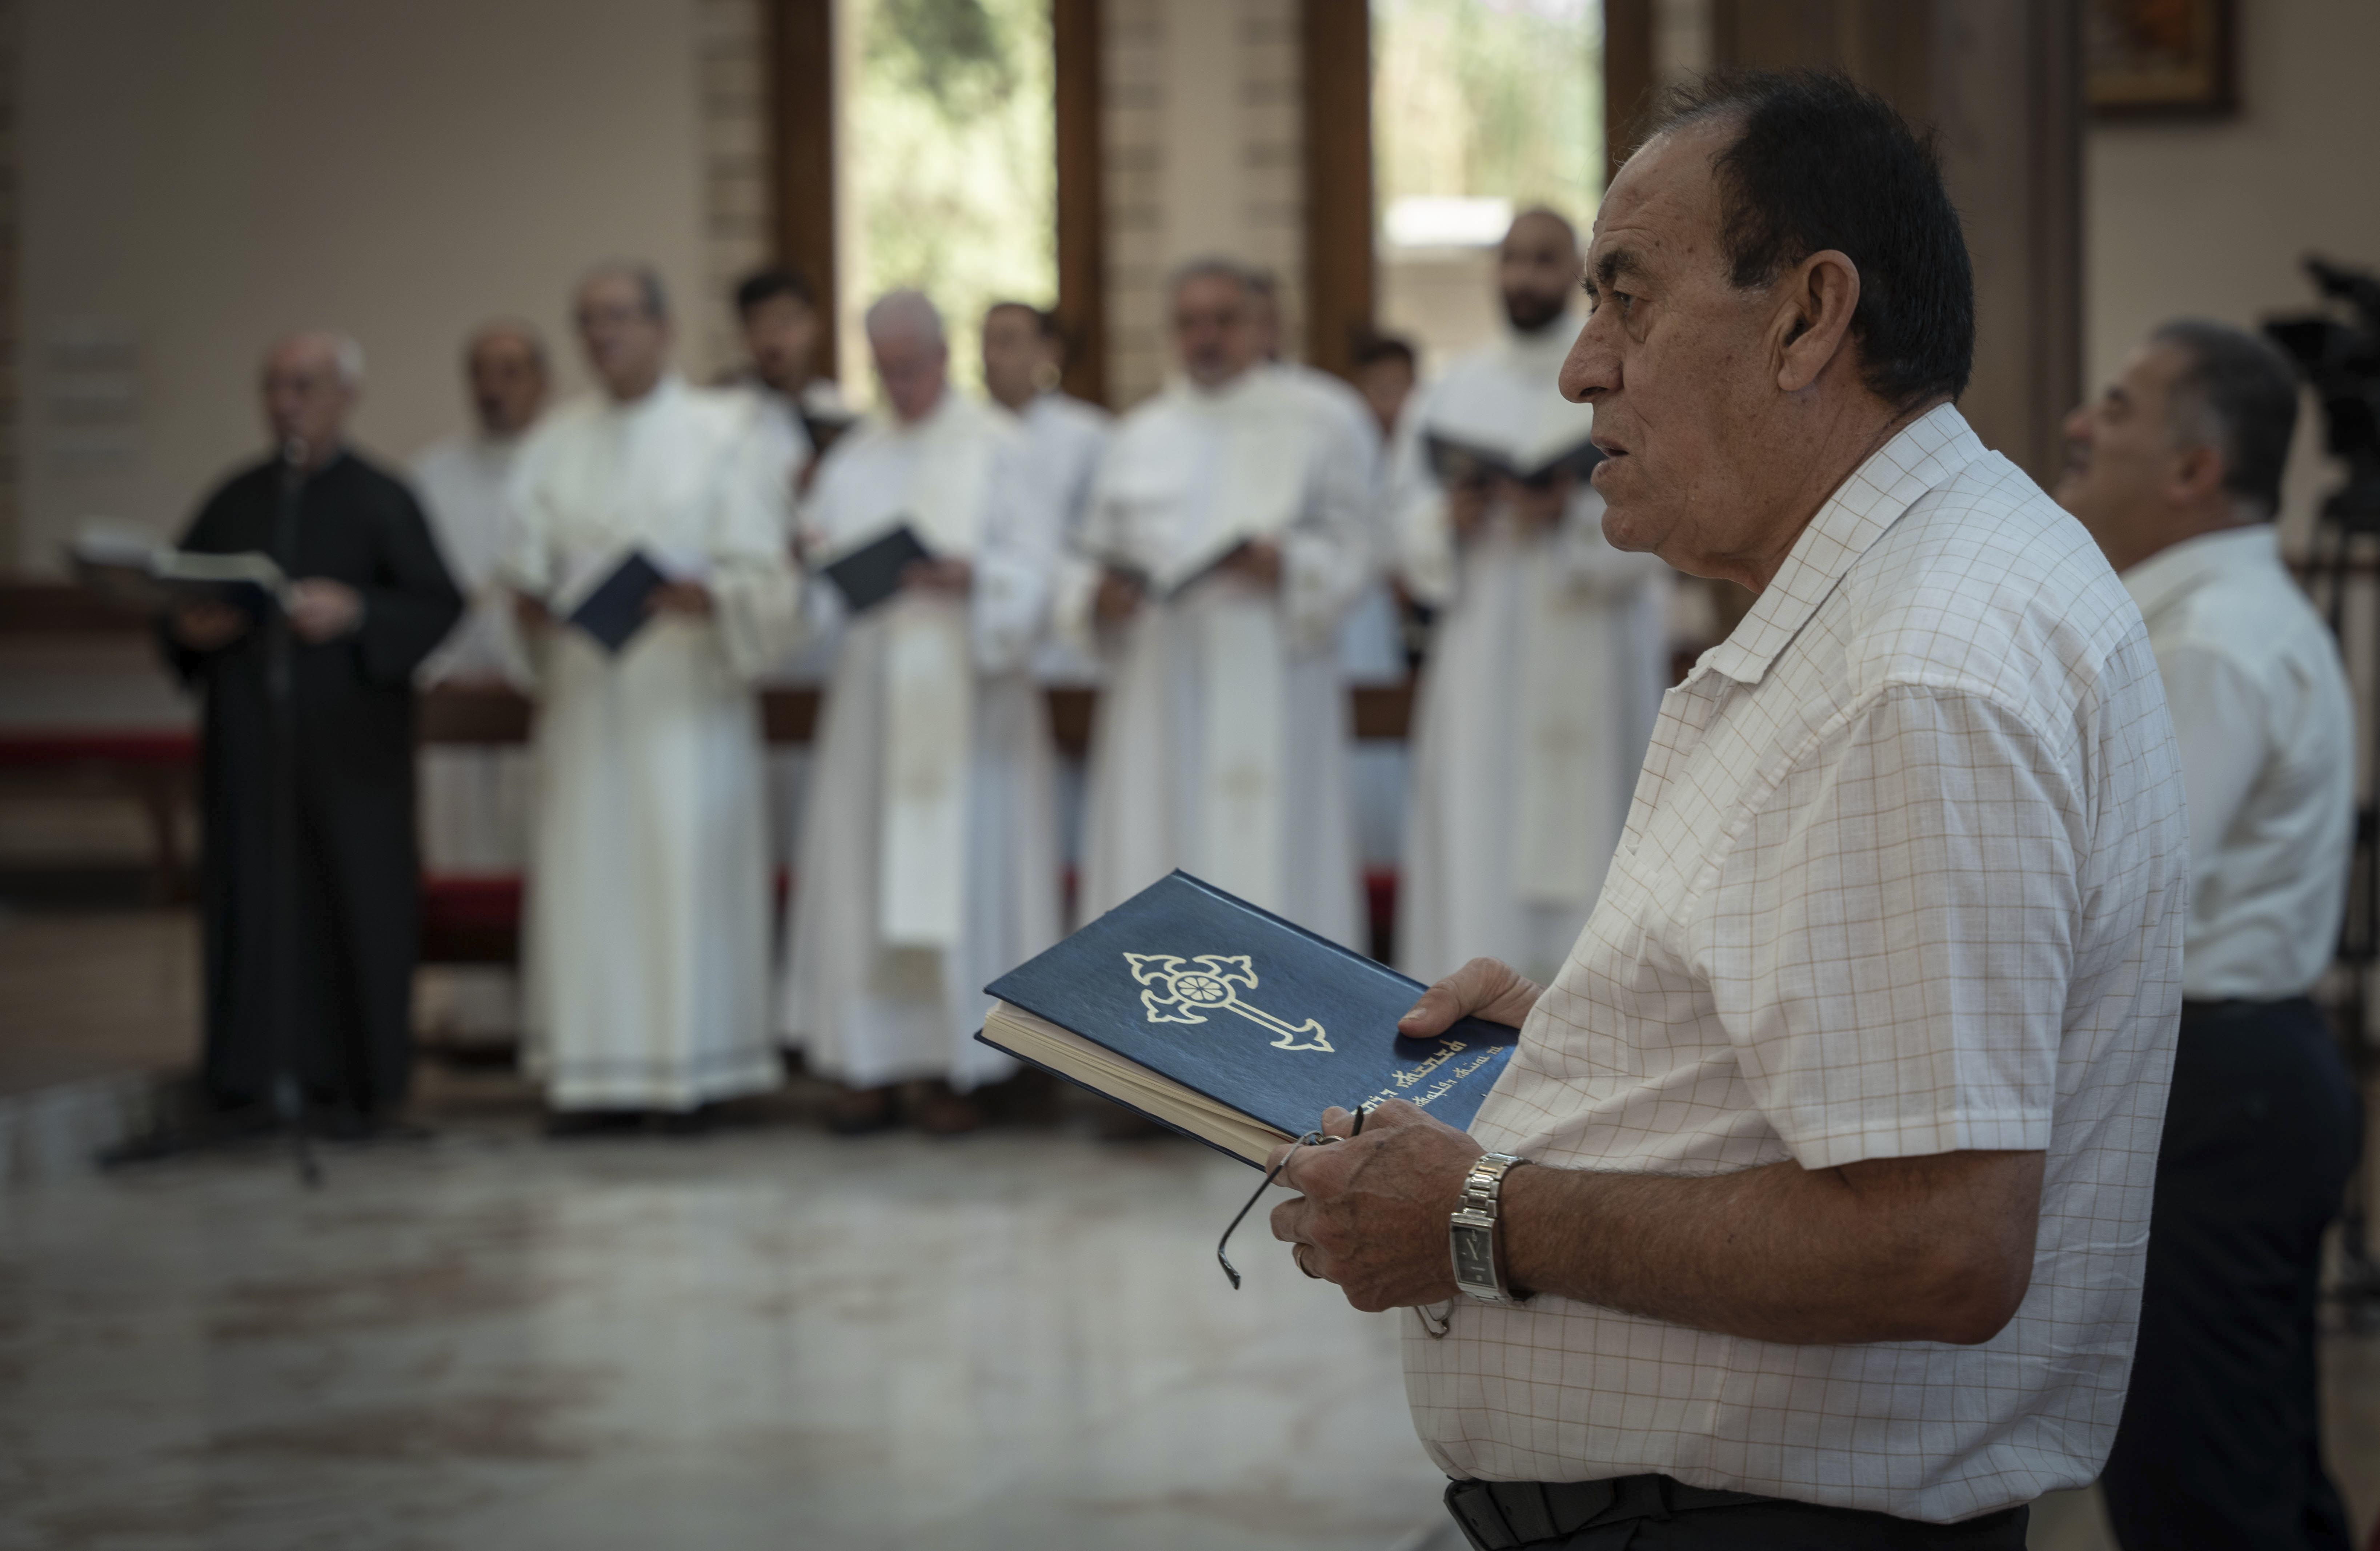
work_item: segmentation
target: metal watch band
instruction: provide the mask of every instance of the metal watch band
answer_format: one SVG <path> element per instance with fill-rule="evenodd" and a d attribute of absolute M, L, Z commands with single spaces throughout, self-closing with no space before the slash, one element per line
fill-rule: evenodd
<path fill-rule="evenodd" d="M 1478 1302 L 1517 1307 L 1525 1301 L 1507 1286 L 1497 1245 L 1500 1187 L 1510 1170 L 1528 1160 L 1509 1154 L 1488 1153 L 1475 1160 L 1463 1182 L 1458 1204 L 1450 1219 L 1450 1249 L 1456 1282 L 1462 1291 Z"/>

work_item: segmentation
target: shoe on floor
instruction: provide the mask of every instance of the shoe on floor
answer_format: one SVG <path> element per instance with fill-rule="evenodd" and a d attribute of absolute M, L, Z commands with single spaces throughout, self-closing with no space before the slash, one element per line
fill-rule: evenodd
<path fill-rule="evenodd" d="M 901 1123 L 894 1087 L 889 1085 L 868 1089 L 843 1088 L 835 1097 L 828 1116 L 828 1130 L 839 1136 L 856 1136 L 892 1129 Z"/>
<path fill-rule="evenodd" d="M 557 1139 L 577 1139 L 623 1134 L 641 1131 L 646 1116 L 642 1110 L 605 1109 L 549 1110 L 543 1131 L 548 1137 Z"/>

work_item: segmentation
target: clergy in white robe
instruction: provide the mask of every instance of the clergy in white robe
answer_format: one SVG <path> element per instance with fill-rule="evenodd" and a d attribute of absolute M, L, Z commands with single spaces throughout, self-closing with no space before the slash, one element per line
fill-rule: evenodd
<path fill-rule="evenodd" d="M 448 572 L 469 601 L 464 618 L 416 674 L 423 688 L 489 689 L 509 687 L 508 592 L 495 579 L 505 539 L 506 491 L 522 439 L 544 406 L 549 378 L 542 343 L 526 324 L 505 321 L 484 325 L 467 343 L 464 358 L 475 429 L 433 443 L 413 460 L 412 479 Z M 422 863 L 431 874 L 517 874 L 526 863 L 528 764 L 526 750 L 504 745 L 426 745 L 419 755 Z M 519 1032 L 516 975 L 505 965 L 426 965 L 417 975 L 416 1022 L 422 1031 L 439 1036 L 485 1038 Z"/>
<path fill-rule="evenodd" d="M 556 410 L 524 446 L 512 494 L 514 528 L 504 576 L 524 599 L 538 700 L 535 814 L 526 942 L 528 1059 L 565 1131 L 620 1111 L 694 1112 L 711 1101 L 768 1089 L 781 1079 L 768 1009 L 771 879 L 766 848 L 761 726 L 752 680 L 784 650 L 796 624 L 795 576 L 786 543 L 789 470 L 757 428 L 749 396 L 692 388 L 667 369 L 668 321 L 660 285 L 648 272 L 606 267 L 581 285 L 576 320 L 601 392 Z M 565 616 L 627 555 L 640 552 L 671 580 L 648 600 L 648 621 L 615 655 Z"/>
<path fill-rule="evenodd" d="M 1667 618 L 1671 572 L 1652 555 L 1617 551 L 1601 536 L 1602 502 L 1586 482 L 1565 479 L 1542 491 L 1505 479 L 1447 489 L 1432 474 L 1427 449 L 1433 435 L 1500 455 L 1524 470 L 1588 439 L 1593 410 L 1562 399 L 1557 379 L 1578 326 L 1567 305 L 1578 285 L 1581 261 L 1573 228 L 1549 211 L 1519 216 L 1500 249 L 1499 275 L 1508 326 L 1503 337 L 1461 360 L 1422 394 L 1405 418 L 1393 473 L 1408 591 L 1439 612 L 1417 691 L 1412 734 L 1413 768 L 1400 881 L 1395 957 L 1405 973 L 1433 983 L 1475 955 L 1500 958 L 1544 983 L 1553 976 L 1592 910 L 1620 837 L 1667 678 Z"/>
<path fill-rule="evenodd" d="M 781 1027 L 814 1070 L 854 1091 L 837 1119 L 854 1128 L 882 1116 L 890 1085 L 926 1079 L 959 1095 L 1014 1072 L 1014 1061 L 972 1039 L 990 1005 L 982 986 L 1057 940 L 1061 926 L 1053 758 L 1044 699 L 1028 669 L 1046 629 L 1061 522 L 1014 416 L 950 391 L 943 324 L 929 302 L 915 292 L 893 292 L 869 309 L 867 331 L 890 410 L 851 430 L 824 458 L 802 513 L 803 550 L 824 564 L 906 524 L 930 553 L 895 595 L 849 620 L 826 698 L 799 848 Z M 938 1095 L 917 1118 L 928 1129 L 956 1130 L 980 1117 Z"/>
<path fill-rule="evenodd" d="M 1262 366 L 1246 276 L 1237 266 L 1214 261 L 1187 266 L 1172 284 L 1172 323 L 1185 379 L 1125 416 L 1103 461 L 1061 598 L 1061 626 L 1093 636 L 1109 667 L 1091 752 L 1077 916 L 1092 918 L 1179 866 L 1334 940 L 1360 945 L 1360 887 L 1345 769 L 1349 712 L 1334 640 L 1342 614 L 1372 572 L 1363 515 L 1364 450 L 1343 423 Z"/>
<path fill-rule="evenodd" d="M 981 352 L 986 394 L 1022 421 L 1030 461 L 1038 477 L 1056 500 L 1068 542 L 1079 532 L 1098 467 L 1114 427 L 1114 417 L 1103 408 L 1062 393 L 1063 337 L 1053 314 L 1020 302 L 1003 301 L 988 308 L 981 325 Z M 1045 685 L 1095 685 L 1099 679 L 1099 663 L 1079 643 L 1052 632 L 1036 651 L 1035 676 Z"/>
<path fill-rule="evenodd" d="M 748 273 L 736 285 L 733 297 L 747 363 L 734 385 L 752 396 L 764 435 L 776 443 L 771 454 L 790 465 L 795 498 L 815 475 L 818 457 L 855 418 L 836 381 L 814 371 L 816 347 L 822 325 L 815 289 L 797 269 L 771 263 Z M 763 678 L 766 685 L 812 686 L 823 684 L 833 662 L 840 634 L 832 627 L 810 630 Z M 797 747 L 771 749 L 772 805 L 793 808 L 808 755 Z M 805 583 L 804 615 L 834 619 L 832 588 L 820 577 Z"/>

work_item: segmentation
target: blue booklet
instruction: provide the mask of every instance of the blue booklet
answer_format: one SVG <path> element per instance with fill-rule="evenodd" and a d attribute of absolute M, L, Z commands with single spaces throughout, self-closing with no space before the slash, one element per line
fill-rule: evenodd
<path fill-rule="evenodd" d="M 669 577 L 640 551 L 632 552 L 569 613 L 567 622 L 590 635 L 609 651 L 616 655 L 648 623 L 647 602 L 652 593 L 667 583 Z"/>
<path fill-rule="evenodd" d="M 1467 1018 L 1436 1039 L 1402 1038 L 1394 1025 L 1425 988 L 1417 982 L 1178 870 L 985 988 L 998 1002 L 977 1038 L 1260 1168 L 1272 1148 L 1317 1126 L 1325 1107 L 1353 1109 L 1372 1098 L 1402 1097 L 1451 1126 L 1465 1128 L 1509 1060 L 1518 1030 Z"/>

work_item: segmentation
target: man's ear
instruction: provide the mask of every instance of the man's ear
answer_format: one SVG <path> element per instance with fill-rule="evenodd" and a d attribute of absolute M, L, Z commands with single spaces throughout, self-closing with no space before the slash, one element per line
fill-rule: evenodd
<path fill-rule="evenodd" d="M 2219 450 L 2210 445 L 2200 444 L 2182 448 L 2172 465 L 2172 479 L 2177 494 L 2192 505 L 2209 499 L 2221 499 L 2222 485 L 2226 475 L 2225 461 Z"/>
<path fill-rule="evenodd" d="M 1862 289 L 1857 266 L 1840 250 L 1828 249 L 1814 253 L 1793 267 L 1776 288 L 1780 302 L 1772 326 L 1771 351 L 1776 361 L 1778 386 L 1786 393 L 1798 393 L 1812 384 L 1844 348 Z"/>

